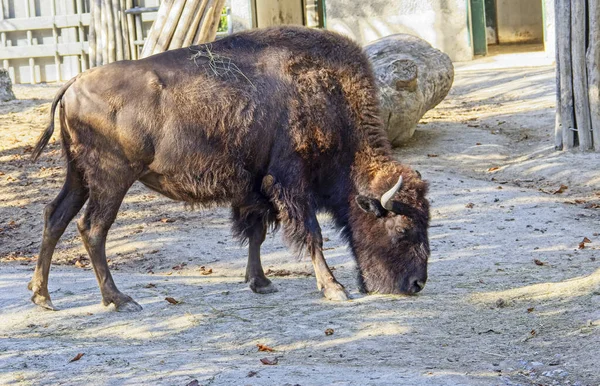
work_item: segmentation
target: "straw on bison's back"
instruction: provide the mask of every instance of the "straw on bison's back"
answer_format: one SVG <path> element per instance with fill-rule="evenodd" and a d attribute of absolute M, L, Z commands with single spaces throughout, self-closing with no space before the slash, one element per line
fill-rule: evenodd
<path fill-rule="evenodd" d="M 427 277 L 429 205 L 425 197 L 427 186 L 417 173 L 393 160 L 378 115 L 377 98 L 370 66 L 360 48 L 350 40 L 334 33 L 297 27 L 281 27 L 239 33 L 210 44 L 170 51 L 134 62 L 119 62 L 87 71 L 67 83 L 56 96 L 51 111 L 60 103 L 61 135 L 67 161 L 67 177 L 61 193 L 45 210 L 45 228 L 37 267 L 30 285 L 34 303 L 53 310 L 47 288 L 49 267 L 54 247 L 67 225 L 88 200 L 88 204 L 77 225 L 96 272 L 104 305 L 113 303 L 119 311 L 142 309 L 133 299 L 117 290 L 106 263 L 105 240 L 124 196 L 135 180 L 173 199 L 201 206 L 232 205 L 233 234 L 250 245 L 245 279 L 255 293 L 269 293 L 277 290 L 265 275 L 260 262 L 260 248 L 268 228 L 281 226 L 292 248 L 308 248 L 313 262 L 318 288 L 328 300 L 345 300 L 348 296 L 343 286 L 336 281 L 323 256 L 321 231 L 315 214 L 319 211 L 330 212 L 357 260 L 361 290 L 388 293 L 416 293 L 424 287 Z M 37 144 L 33 158 L 39 156 L 54 130 L 52 122 Z"/>

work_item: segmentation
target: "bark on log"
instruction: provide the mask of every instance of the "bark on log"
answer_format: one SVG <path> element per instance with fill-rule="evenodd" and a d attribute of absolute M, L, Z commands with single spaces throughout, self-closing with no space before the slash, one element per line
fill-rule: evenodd
<path fill-rule="evenodd" d="M 588 90 L 593 141 L 595 151 L 600 151 L 600 0 L 588 0 L 589 26 L 589 34 L 587 58 L 588 80 Z"/>
<path fill-rule="evenodd" d="M 112 0 L 113 25 L 113 27 L 115 38 L 116 60 L 124 60 L 124 47 L 122 30 L 121 19 L 121 13 L 120 0 Z"/>
<path fill-rule="evenodd" d="M 444 53 L 432 47 L 429 43 L 418 37 L 406 34 L 397 34 L 382 38 L 365 46 L 365 51 L 372 64 L 379 90 L 379 97 L 381 105 L 380 114 L 390 140 L 394 146 L 398 146 L 409 140 L 414 133 L 418 122 L 425 113 L 434 107 L 444 99 L 452 86 L 454 75 L 453 65 L 449 57 Z"/>
<path fill-rule="evenodd" d="M 200 44 L 206 41 L 205 39 L 207 28 L 212 18 L 214 7 L 216 0 L 209 0 L 204 11 L 202 18 L 199 25 L 195 36 L 193 40 L 193 44 Z"/>
<path fill-rule="evenodd" d="M 138 54 L 137 47 L 134 43 L 136 39 L 135 32 L 134 19 L 134 15 L 126 15 L 128 31 L 128 36 L 130 55 L 130 59 L 134 60 L 138 59 Z M 125 9 L 129 9 L 133 8 L 133 0 L 125 0 Z"/>
<path fill-rule="evenodd" d="M 571 47 L 573 75 L 573 88 L 575 113 L 580 150 L 585 151 L 592 149 L 589 97 L 587 85 L 586 54 L 586 6 L 584 0 L 572 0 L 571 17 Z"/>

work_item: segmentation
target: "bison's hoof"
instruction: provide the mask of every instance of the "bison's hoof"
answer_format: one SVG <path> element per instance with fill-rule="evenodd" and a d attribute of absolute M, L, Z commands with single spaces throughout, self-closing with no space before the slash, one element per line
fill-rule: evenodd
<path fill-rule="evenodd" d="M 137 312 L 142 311 L 143 308 L 129 296 L 122 294 L 120 294 L 110 301 L 103 299 L 102 303 L 106 306 L 112 303 L 115 305 L 116 311 L 121 312 Z"/>
<path fill-rule="evenodd" d="M 58 309 L 53 305 L 51 300 L 49 296 L 44 296 L 38 293 L 34 293 L 31 299 L 33 303 L 45 309 L 53 311 L 57 311 Z"/>
<path fill-rule="evenodd" d="M 323 288 L 322 293 L 325 298 L 332 301 L 346 301 L 350 299 L 350 297 L 348 293 L 342 285 L 338 283 L 334 285 L 329 286 Z"/>
<path fill-rule="evenodd" d="M 275 285 L 273 285 L 269 279 L 265 278 L 253 278 L 249 280 L 249 286 L 252 291 L 256 293 L 263 294 L 278 292 L 278 290 Z"/>

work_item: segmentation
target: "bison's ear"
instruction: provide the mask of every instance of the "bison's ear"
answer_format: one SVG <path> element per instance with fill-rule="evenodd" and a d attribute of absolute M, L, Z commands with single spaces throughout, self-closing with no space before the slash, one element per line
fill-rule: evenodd
<path fill-rule="evenodd" d="M 361 209 L 366 212 L 375 214 L 378 217 L 382 217 L 386 215 L 387 211 L 381 204 L 379 200 L 365 196 L 361 195 L 356 197 L 356 202 Z"/>

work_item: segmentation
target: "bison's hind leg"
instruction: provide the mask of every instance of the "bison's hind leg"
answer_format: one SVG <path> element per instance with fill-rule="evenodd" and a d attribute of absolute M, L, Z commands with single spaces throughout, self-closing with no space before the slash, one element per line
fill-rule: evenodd
<path fill-rule="evenodd" d="M 261 245 L 264 241 L 266 236 L 266 232 L 269 225 L 276 222 L 276 217 L 274 213 L 274 209 L 267 200 L 259 200 L 261 203 L 233 207 L 233 229 L 234 233 L 238 238 L 248 241 L 248 261 L 246 269 L 245 280 L 253 292 L 263 294 L 277 292 L 277 289 L 265 275 L 261 264 L 260 251 Z"/>
<path fill-rule="evenodd" d="M 34 273 L 32 279 L 27 287 L 33 291 L 32 301 L 36 304 L 46 309 L 55 310 L 50 298 L 48 290 L 48 278 L 52 256 L 57 243 L 70 222 L 83 206 L 88 197 L 88 190 L 81 175 L 72 162 L 68 162 L 66 180 L 58 196 L 46 207 L 44 212 L 45 222 L 42 241 L 39 255 Z"/>
<path fill-rule="evenodd" d="M 102 303 L 107 306 L 113 303 L 118 311 L 141 311 L 142 307 L 131 298 L 118 290 L 111 275 L 106 258 L 105 246 L 107 234 L 117 215 L 119 208 L 126 193 L 133 183 L 139 176 L 127 166 L 126 159 L 120 164 L 113 163 L 110 167 L 99 167 L 94 175 L 94 181 L 90 183 L 89 201 L 86 207 L 84 214 L 77 224 L 80 233 L 85 247 L 90 257 L 102 296 Z"/>

